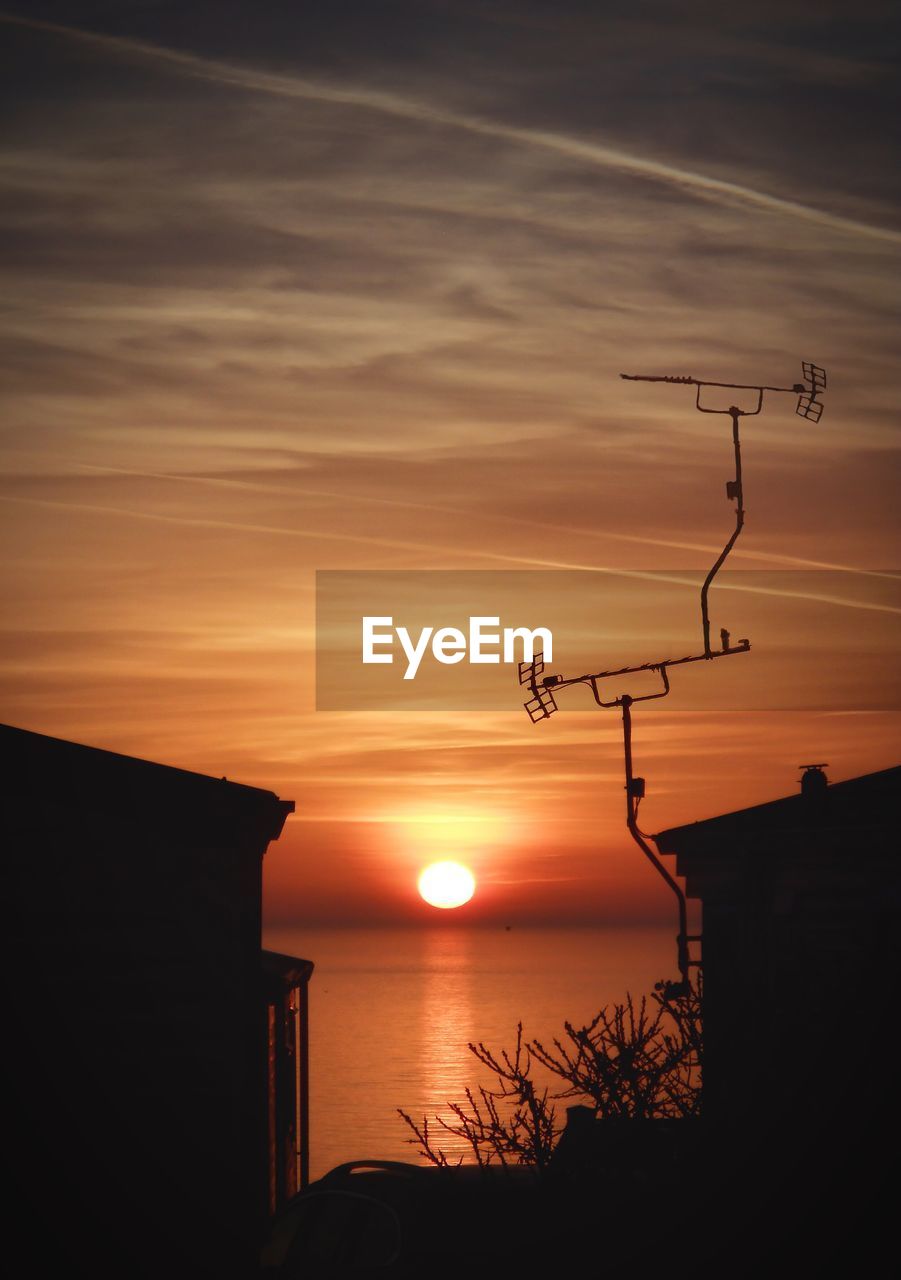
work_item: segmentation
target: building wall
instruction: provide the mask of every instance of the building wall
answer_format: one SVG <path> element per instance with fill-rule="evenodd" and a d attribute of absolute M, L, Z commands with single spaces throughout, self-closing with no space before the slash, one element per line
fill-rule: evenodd
<path fill-rule="evenodd" d="M 884 1107 L 884 1096 L 861 1083 L 865 1064 L 877 1062 L 884 1018 L 898 988 L 901 929 L 901 885 L 894 833 L 901 769 L 893 769 L 735 813 L 663 833 L 656 838 L 661 852 L 677 854 L 677 873 L 686 877 L 687 893 L 703 903 L 705 1107 L 716 1120 L 779 1116 L 779 1123 L 817 1125 L 852 1111 L 859 1117 Z"/>
<path fill-rule="evenodd" d="M 674 853 L 689 896 L 702 899 L 704 980 L 704 1136 L 696 1226 L 700 1236 L 718 1247 L 757 1247 L 764 1271 L 774 1257 L 804 1274 L 824 1274 L 844 1257 L 856 1271 L 870 1272 L 873 1258 L 892 1248 L 893 1198 L 899 1134 L 894 1097 L 894 1009 L 901 970 L 901 880 L 894 833 L 901 769 L 893 769 L 665 832 L 655 838 L 661 853 Z"/>
<path fill-rule="evenodd" d="M 19 1168 L 23 1224 L 55 1205 L 41 1246 L 65 1257 L 110 1257 L 134 1275 L 246 1276 L 252 1270 L 259 1225 L 260 1138 L 265 1104 L 264 1008 L 260 998 L 261 863 L 272 827 L 272 814 L 246 812 L 246 795 L 209 789 L 216 782 L 138 764 L 128 786 L 117 790 L 100 752 L 76 764 L 49 751 L 29 770 L 30 787 L 7 788 L 2 801 L 10 956 L 3 972 L 13 1075 L 6 1095 L 15 1102 L 14 1167 Z"/>

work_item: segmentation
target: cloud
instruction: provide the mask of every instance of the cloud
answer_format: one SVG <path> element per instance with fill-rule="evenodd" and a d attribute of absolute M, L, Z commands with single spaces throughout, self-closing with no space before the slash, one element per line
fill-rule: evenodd
<path fill-rule="evenodd" d="M 8 529 L 4 589 L 14 626 L 5 634 L 7 715 L 21 724 L 277 788 L 298 800 L 297 838 L 276 855 L 291 912 L 304 910 L 304 866 L 329 881 L 332 855 L 388 876 L 393 856 L 379 804 L 492 798 L 526 824 L 504 852 L 536 881 L 553 855 L 600 889 L 599 841 L 626 887 L 616 903 L 641 915 L 643 868 L 632 876 L 622 825 L 620 725 L 614 716 L 563 714 L 542 732 L 520 715 L 317 716 L 312 709 L 313 569 L 604 567 L 639 585 L 650 616 L 660 571 L 706 568 L 731 526 L 729 420 L 696 414 L 689 390 L 622 384 L 620 371 L 793 383 L 801 357 L 826 365 L 831 379 L 822 424 L 801 423 L 786 395 L 743 424 L 748 518 L 735 565 L 858 566 L 870 600 L 892 606 L 897 453 L 895 280 L 898 239 L 887 123 L 897 115 L 875 8 L 765 4 L 751 12 L 650 2 L 614 18 L 586 5 L 403 3 L 288 6 L 263 3 L 238 27 L 219 4 L 114 6 L 82 32 L 32 20 L 62 11 L 50 2 L 5 17 L 16 55 L 4 88 L 18 109 L 0 164 L 7 371 L 1 514 Z M 890 717 L 832 722 L 809 716 L 660 717 L 646 707 L 635 741 L 650 783 L 649 822 L 666 825 L 791 790 L 796 759 L 835 758 L 838 777 L 879 766 L 892 748 Z M 888 613 L 842 609 L 845 625 L 822 628 L 799 682 L 829 661 L 845 672 L 855 631 L 860 679 L 876 687 L 881 668 L 869 655 Z M 797 617 L 798 600 L 722 593 L 729 617 L 754 610 L 753 642 L 790 675 L 780 619 Z M 608 631 L 632 652 L 652 658 L 660 627 L 613 617 Z"/>
<path fill-rule="evenodd" d="M 314 82 L 300 77 L 273 74 L 132 39 L 102 34 L 80 28 L 0 14 L 0 21 L 90 44 L 124 58 L 160 65 L 222 85 L 282 98 L 355 108 L 424 125 L 444 127 L 516 145 L 547 151 L 580 165 L 598 167 L 648 178 L 723 201 L 746 203 L 776 214 L 819 224 L 836 231 L 901 245 L 901 232 L 832 213 L 743 184 L 622 151 L 590 141 L 545 130 L 515 126 L 450 110 L 429 102 L 409 100 L 395 94 L 363 87 Z"/>

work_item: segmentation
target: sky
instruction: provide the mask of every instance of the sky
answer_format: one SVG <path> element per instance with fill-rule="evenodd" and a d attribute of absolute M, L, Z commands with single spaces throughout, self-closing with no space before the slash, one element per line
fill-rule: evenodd
<path fill-rule="evenodd" d="M 841 597 L 798 649 L 779 642 L 780 597 L 755 619 L 754 641 L 788 685 L 803 678 L 807 644 L 871 682 L 861 705 L 898 707 L 888 667 L 898 597 L 880 596 L 880 628 L 859 601 L 897 567 L 898 167 L 897 34 L 888 3 L 542 3 L 390 2 L 27 3 L 2 8 L 4 129 L 0 156 L 3 380 L 0 487 L 4 550 L 0 717 L 22 727 L 273 789 L 298 807 L 265 861 L 268 923 L 428 923 L 435 913 L 416 898 L 415 873 L 432 859 L 459 856 L 480 882 L 466 922 L 643 922 L 669 919 L 672 903 L 624 832 L 620 728 L 616 715 L 579 706 L 533 727 L 520 708 L 402 712 L 316 711 L 314 586 L 316 570 L 706 570 L 731 529 L 729 418 L 696 414 L 689 389 L 620 381 L 621 371 L 792 385 L 805 358 L 829 370 L 826 410 L 819 425 L 794 417 L 792 397 L 773 396 L 743 427 L 747 524 L 731 565 L 758 570 L 850 570 Z M 800 761 L 825 759 L 835 780 L 898 763 L 898 710 L 816 709 L 750 710 L 760 661 L 742 675 L 745 700 L 699 710 L 679 694 L 636 711 L 636 767 L 649 781 L 641 822 L 651 832 L 795 791 Z M 639 626 L 630 639 L 636 662 L 659 656 Z M 729 599 L 735 634 L 744 635 L 742 605 Z"/>

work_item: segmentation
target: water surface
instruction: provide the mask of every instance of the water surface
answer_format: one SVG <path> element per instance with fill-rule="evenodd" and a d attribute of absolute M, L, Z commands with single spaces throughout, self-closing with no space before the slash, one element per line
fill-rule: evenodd
<path fill-rule="evenodd" d="M 266 933 L 266 946 L 315 961 L 311 986 L 311 1175 L 316 1178 L 343 1161 L 354 1159 L 419 1159 L 395 1110 L 401 1106 L 415 1117 L 447 1113 L 446 1101 L 461 1100 L 466 1085 L 492 1081 L 467 1048 L 469 1041 L 484 1041 L 492 1051 L 515 1045 L 517 1021 L 522 1020 L 526 1036 L 548 1041 L 563 1033 L 564 1020 L 584 1024 L 607 1002 L 651 991 L 656 980 L 675 976 L 675 944 L 670 929 L 471 929 L 449 926 L 426 929 L 272 929 Z M 443 1134 L 440 1144 L 450 1156 L 464 1152 L 461 1143 Z"/>

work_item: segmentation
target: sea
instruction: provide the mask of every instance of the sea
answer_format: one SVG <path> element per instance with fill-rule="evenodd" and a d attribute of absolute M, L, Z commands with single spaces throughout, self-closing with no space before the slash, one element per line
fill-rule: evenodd
<path fill-rule="evenodd" d="M 675 940 L 672 928 L 475 928 L 445 926 L 401 929 L 268 929 L 264 945 L 315 962 L 310 985 L 310 1126 L 311 1178 L 318 1178 L 342 1162 L 373 1159 L 424 1162 L 425 1158 L 397 1110 L 404 1109 L 417 1123 L 427 1116 L 432 1140 L 450 1160 L 473 1158 L 464 1141 L 443 1130 L 437 1118 L 454 1121 L 448 1103 L 464 1102 L 466 1089 L 494 1083 L 493 1075 L 475 1059 L 468 1045 L 481 1042 L 494 1053 L 515 1049 L 518 1023 L 523 1023 L 523 1040 L 536 1038 L 550 1046 L 555 1038 L 565 1039 L 565 1022 L 582 1027 L 606 1004 L 651 993 L 657 980 L 675 977 Z M 553 1091 L 563 1087 L 558 1079 L 539 1070 L 535 1077 Z M 562 1124 L 573 1097 L 557 1103 Z"/>

